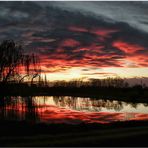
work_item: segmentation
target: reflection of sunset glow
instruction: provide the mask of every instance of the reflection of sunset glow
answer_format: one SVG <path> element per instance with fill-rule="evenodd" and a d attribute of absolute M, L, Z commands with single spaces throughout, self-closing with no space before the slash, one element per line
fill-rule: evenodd
<path fill-rule="evenodd" d="M 138 103 L 138 104 L 122 102 L 113 100 L 113 101 L 99 99 L 99 100 L 92 99 L 88 98 L 72 97 L 64 96 L 66 97 L 54 97 L 50 96 L 50 97 L 43 96 L 41 97 L 27 97 L 23 98 L 21 97 L 17 97 L 5 98 L 5 105 L 0 107 L 0 115 L 1 119 L 16 120 L 24 120 L 37 122 L 54 123 L 61 123 L 78 124 L 83 122 L 86 123 L 108 123 L 118 121 L 141 120 L 148 120 L 148 105 L 146 104 Z"/>

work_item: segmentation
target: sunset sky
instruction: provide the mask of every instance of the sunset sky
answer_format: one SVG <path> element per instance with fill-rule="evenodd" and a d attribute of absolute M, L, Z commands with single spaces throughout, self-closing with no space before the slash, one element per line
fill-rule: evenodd
<path fill-rule="evenodd" d="M 145 1 L 141 2 L 111 2 L 98 2 L 76 2 L 60 1 L 62 2 L 53 1 L 43 2 L 36 1 L 32 2 L 0 2 L 0 41 L 7 39 L 12 39 L 22 45 L 25 51 L 31 53 L 33 52 L 40 56 L 42 73 L 46 73 L 48 80 L 69 80 L 75 78 L 83 78 L 85 79 L 94 78 L 118 77 L 117 76 L 128 78 L 137 77 L 148 77 L 148 2 Z"/>

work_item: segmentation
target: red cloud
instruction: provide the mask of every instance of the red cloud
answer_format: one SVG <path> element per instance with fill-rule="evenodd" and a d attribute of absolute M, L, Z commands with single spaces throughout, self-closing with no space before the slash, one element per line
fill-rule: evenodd
<path fill-rule="evenodd" d="M 135 44 L 131 44 L 126 42 L 120 41 L 117 41 L 113 42 L 113 47 L 115 47 L 128 54 L 130 54 L 135 53 L 135 52 L 140 50 L 144 50 L 144 48 L 139 45 Z"/>
<path fill-rule="evenodd" d="M 88 29 L 87 29 L 83 27 L 72 26 L 71 25 L 68 29 L 72 31 L 79 32 L 88 32 Z"/>
<path fill-rule="evenodd" d="M 76 49 L 72 50 L 72 54 L 68 54 L 65 52 L 67 52 L 64 48 L 60 47 L 57 49 L 52 53 L 49 55 L 40 55 L 42 68 L 43 71 L 48 71 L 48 69 L 51 73 L 52 71 L 51 69 L 53 69 L 53 73 L 54 72 L 60 71 L 62 67 L 70 67 L 68 68 L 75 67 L 88 67 L 92 66 L 101 67 L 106 67 L 110 65 L 111 66 L 115 65 L 119 67 L 121 66 L 121 62 L 118 59 L 118 57 L 116 58 L 117 55 L 114 53 L 104 54 L 104 50 L 103 52 L 104 46 L 100 45 L 96 45 L 95 43 L 93 44 L 92 44 L 87 47 L 79 46 L 81 47 L 76 47 Z M 59 68 L 57 68 L 58 66 Z M 55 70 L 56 68 L 56 71 Z"/>
<path fill-rule="evenodd" d="M 56 72 L 64 70 L 63 67 L 69 68 L 78 67 L 89 67 L 93 66 L 97 68 L 102 67 L 146 67 L 148 62 L 146 59 L 147 59 L 146 49 L 140 45 L 124 41 L 124 34 L 123 36 L 123 40 L 119 39 L 115 40 L 114 38 L 111 38 L 113 34 L 118 32 L 119 34 L 119 29 L 112 28 L 98 27 L 89 27 L 71 26 L 66 29 L 67 30 L 72 31 L 72 35 L 71 36 L 67 35 L 59 40 L 53 44 L 53 48 L 51 42 L 51 47 L 46 46 L 41 49 L 40 52 L 41 63 L 43 71 Z M 86 36 L 86 41 L 85 42 L 85 38 Z M 87 36 L 84 35 L 88 35 L 88 38 Z"/>
<path fill-rule="evenodd" d="M 72 47 L 79 46 L 81 44 L 79 42 L 73 39 L 66 39 L 61 43 L 60 47 L 61 46 L 64 47 L 62 46 L 67 47 Z"/>
<path fill-rule="evenodd" d="M 95 28 L 94 30 L 94 27 L 91 31 L 91 33 L 93 33 L 100 36 L 105 37 L 109 37 L 110 35 L 111 34 L 119 31 L 115 29 L 113 29 L 99 28 Z"/>
<path fill-rule="evenodd" d="M 132 55 L 126 56 L 125 61 L 128 60 L 126 61 L 130 61 L 134 63 L 139 67 L 147 67 L 148 65 L 147 55 L 148 56 L 146 53 L 145 55 L 141 54 L 134 54 Z"/>
<path fill-rule="evenodd" d="M 89 28 L 89 29 L 82 27 L 74 26 L 70 26 L 68 29 L 72 31 L 79 32 L 86 32 L 90 33 L 103 37 L 109 37 L 110 35 L 111 34 L 120 31 L 116 29 L 105 28 L 101 27 L 100 29 L 100 27 L 96 28 L 98 27 L 94 28 Z"/>

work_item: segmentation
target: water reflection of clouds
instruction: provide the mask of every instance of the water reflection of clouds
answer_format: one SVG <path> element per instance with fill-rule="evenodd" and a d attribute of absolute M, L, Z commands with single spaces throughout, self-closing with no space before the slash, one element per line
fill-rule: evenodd
<path fill-rule="evenodd" d="M 44 112 L 42 109 L 42 113 L 41 120 L 42 122 L 57 123 L 69 123 L 74 124 L 83 122 L 88 123 L 108 123 L 118 121 L 135 120 L 148 120 L 148 114 L 129 113 L 118 113 L 100 112 L 85 112 L 77 111 L 66 109 L 61 108 L 57 107 L 55 107 L 51 109 L 46 109 Z"/>
<path fill-rule="evenodd" d="M 73 97 L 65 96 L 67 97 L 55 97 L 49 96 L 51 97 L 45 96 L 46 97 L 39 96 L 41 97 L 7 97 L 1 98 L 0 103 L 0 117 L 2 121 L 2 119 L 23 120 L 38 122 L 55 123 L 61 123 L 78 124 L 83 122 L 86 123 L 108 123 L 117 121 L 138 120 L 148 120 L 148 105 L 140 103 L 141 104 L 129 103 L 121 102 L 113 100 L 114 101 L 105 100 L 99 99 L 101 100 L 87 98 Z"/>

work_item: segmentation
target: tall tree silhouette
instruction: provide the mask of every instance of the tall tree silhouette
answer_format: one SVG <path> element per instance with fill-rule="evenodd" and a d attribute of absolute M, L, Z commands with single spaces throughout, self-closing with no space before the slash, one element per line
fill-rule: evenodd
<path fill-rule="evenodd" d="M 0 81 L 6 83 L 6 82 L 14 80 L 21 81 L 27 76 L 32 76 L 32 78 L 34 74 L 40 73 L 40 69 L 39 66 L 35 66 L 39 64 L 39 61 L 37 57 L 33 54 L 31 55 L 25 54 L 21 46 L 22 45 L 18 45 L 12 40 L 4 40 L 0 45 Z"/>

